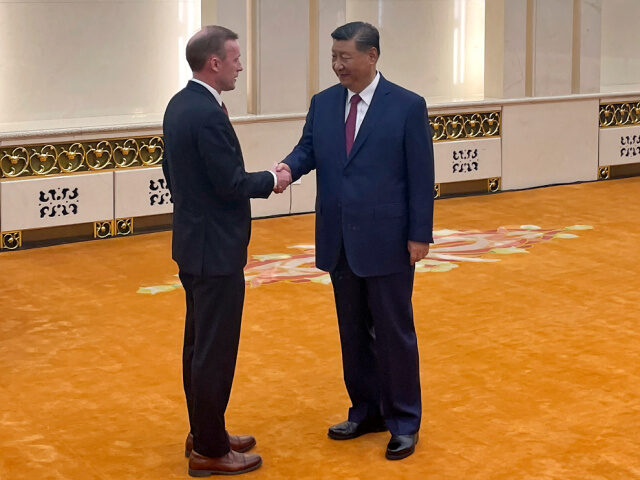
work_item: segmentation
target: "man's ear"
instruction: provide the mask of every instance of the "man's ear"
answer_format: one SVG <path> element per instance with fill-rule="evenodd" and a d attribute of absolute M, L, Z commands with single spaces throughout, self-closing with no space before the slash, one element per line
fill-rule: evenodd
<path fill-rule="evenodd" d="M 212 71 L 217 72 L 219 71 L 221 62 L 219 58 L 217 56 L 213 55 L 209 58 L 208 62 L 209 66 L 210 67 Z"/>
<path fill-rule="evenodd" d="M 371 47 L 368 52 L 368 57 L 369 55 L 370 62 L 375 64 L 377 61 L 379 56 L 378 53 L 377 49 L 375 47 Z"/>

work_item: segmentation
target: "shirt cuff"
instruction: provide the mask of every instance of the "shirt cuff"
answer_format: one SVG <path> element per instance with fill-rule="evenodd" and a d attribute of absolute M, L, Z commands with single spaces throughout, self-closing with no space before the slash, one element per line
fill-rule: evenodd
<path fill-rule="evenodd" d="M 277 186 L 278 181 L 276 173 L 272 171 L 268 171 L 273 175 L 274 181 L 274 188 L 278 187 Z"/>

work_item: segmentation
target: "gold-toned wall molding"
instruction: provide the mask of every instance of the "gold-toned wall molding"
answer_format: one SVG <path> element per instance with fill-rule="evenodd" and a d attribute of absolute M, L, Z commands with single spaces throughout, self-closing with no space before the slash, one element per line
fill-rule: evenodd
<path fill-rule="evenodd" d="M 627 126 L 640 125 L 640 102 L 636 101 L 632 102 L 611 104 L 601 104 L 599 114 L 600 128 L 605 128 Z"/>
<path fill-rule="evenodd" d="M 602 166 L 598 167 L 598 179 L 601 180 L 605 180 L 610 178 L 610 167 L 608 166 Z"/>
<path fill-rule="evenodd" d="M 494 193 L 501 191 L 501 177 L 488 178 L 471 180 L 467 180 L 452 182 L 436 183 L 434 190 L 434 199 L 453 197 L 454 196 L 473 194 Z"/>
<path fill-rule="evenodd" d="M 598 167 L 598 180 L 606 180 L 640 176 L 640 161 L 635 163 L 621 164 L 617 165 L 601 166 Z"/>
<path fill-rule="evenodd" d="M 131 235 L 133 232 L 134 218 L 121 218 L 115 220 L 116 230 L 116 236 L 124 236 Z"/>
<path fill-rule="evenodd" d="M 489 137 L 496 137 L 500 136 L 501 130 L 501 118 L 499 110 L 492 112 L 470 113 L 440 115 L 430 115 L 428 118 L 431 129 L 433 142 L 445 141 Z"/>
<path fill-rule="evenodd" d="M 498 177 L 496 178 L 491 178 L 487 180 L 487 191 L 490 193 L 495 193 L 501 190 L 501 179 L 502 178 Z"/>
<path fill-rule="evenodd" d="M 22 232 L 18 231 L 12 232 L 2 232 L 0 238 L 0 249 L 7 250 L 16 250 L 22 246 Z"/>
<path fill-rule="evenodd" d="M 0 148 L 0 169 L 2 178 L 19 178 L 33 176 L 59 175 L 85 171 L 96 171 L 123 168 L 154 166 L 161 164 L 164 148 L 163 140 L 161 136 L 113 139 L 67 143 L 55 143 L 19 146 Z"/>
<path fill-rule="evenodd" d="M 115 227 L 114 220 L 108 220 L 104 221 L 100 221 L 94 222 L 94 238 L 99 239 L 109 238 L 109 237 L 113 236 Z"/>

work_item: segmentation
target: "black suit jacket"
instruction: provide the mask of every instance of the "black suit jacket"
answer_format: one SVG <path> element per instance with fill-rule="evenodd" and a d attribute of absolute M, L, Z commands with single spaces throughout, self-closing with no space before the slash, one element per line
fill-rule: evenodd
<path fill-rule="evenodd" d="M 163 164 L 163 171 L 174 202 L 172 255 L 182 272 L 203 276 L 226 275 L 236 272 L 246 265 L 251 223 L 250 198 L 267 198 L 273 190 L 274 182 L 272 174 L 267 171 L 251 173 L 246 172 L 239 142 L 229 119 L 211 93 L 203 86 L 192 81 L 171 99 L 164 114 L 163 129 L 165 146 Z"/>

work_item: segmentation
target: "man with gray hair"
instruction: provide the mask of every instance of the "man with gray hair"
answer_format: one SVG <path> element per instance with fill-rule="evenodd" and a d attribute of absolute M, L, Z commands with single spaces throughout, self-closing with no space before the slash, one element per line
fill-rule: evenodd
<path fill-rule="evenodd" d="M 415 263 L 427 256 L 432 241 L 434 172 L 432 139 L 428 131 L 426 102 L 422 97 L 386 80 L 376 68 L 380 52 L 379 32 L 373 25 L 363 22 L 350 22 L 333 31 L 332 66 L 340 83 L 313 96 L 299 143 L 277 168 L 291 173 L 294 181 L 315 168 L 317 185 L 316 214 L 316 265 L 331 274 L 339 327 L 345 384 L 352 403 L 347 420 L 329 428 L 328 435 L 333 440 L 349 440 L 372 432 L 391 431 L 385 455 L 390 460 L 400 460 L 414 453 L 421 421 L 421 397 L 418 349 L 413 317 L 412 296 Z"/>
<path fill-rule="evenodd" d="M 246 264 L 251 222 L 250 198 L 267 198 L 272 191 L 282 192 L 291 180 L 287 172 L 266 171 L 249 173 L 245 171 L 241 149 L 221 96 L 222 91 L 234 90 L 237 77 L 242 68 L 237 34 L 222 26 L 206 26 L 189 40 L 186 50 L 187 60 L 193 72 L 193 79 L 170 100 L 164 116 L 163 127 L 165 147 L 163 170 L 174 203 L 172 255 L 179 267 L 179 275 L 186 294 L 186 312 L 183 354 L 183 379 L 191 431 L 186 439 L 185 453 L 189 458 L 189 475 L 199 477 L 220 474 L 237 474 L 252 471 L 262 464 L 261 456 L 244 453 L 256 444 L 255 437 L 228 435 L 224 416 L 229 398 L 236 362 L 245 289 L 243 269 Z"/>

